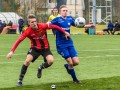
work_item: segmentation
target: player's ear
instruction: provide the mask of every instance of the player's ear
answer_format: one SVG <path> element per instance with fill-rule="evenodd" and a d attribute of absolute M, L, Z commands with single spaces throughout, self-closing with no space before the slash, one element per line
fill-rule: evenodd
<path fill-rule="evenodd" d="M 27 23 L 28 23 L 29 26 L 30 24 L 30 20 L 29 19 Z"/>

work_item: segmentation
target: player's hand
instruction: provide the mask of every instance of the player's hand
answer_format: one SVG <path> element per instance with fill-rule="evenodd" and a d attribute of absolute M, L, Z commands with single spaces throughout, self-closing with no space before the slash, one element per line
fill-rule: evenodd
<path fill-rule="evenodd" d="M 68 37 L 70 37 L 70 34 L 67 32 L 65 32 L 65 36 L 68 41 Z"/>
<path fill-rule="evenodd" d="M 13 53 L 13 51 L 11 51 L 7 54 L 6 58 L 8 59 L 12 57 Z"/>
<path fill-rule="evenodd" d="M 49 20 L 47 23 L 46 21 L 46 24 L 50 24 Z"/>

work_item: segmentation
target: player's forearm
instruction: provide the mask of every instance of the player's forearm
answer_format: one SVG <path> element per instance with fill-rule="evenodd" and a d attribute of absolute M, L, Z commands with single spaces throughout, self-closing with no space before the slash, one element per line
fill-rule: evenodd
<path fill-rule="evenodd" d="M 26 37 L 26 36 L 22 34 L 18 39 L 13 46 L 11 50 L 12 51 L 14 52 L 17 47 Z"/>
<path fill-rule="evenodd" d="M 13 52 L 14 52 L 21 41 L 21 40 L 18 39 L 13 46 L 11 50 Z"/>
<path fill-rule="evenodd" d="M 65 30 L 56 25 L 50 25 L 50 27 L 49 25 L 50 29 L 55 29 L 60 31 L 65 34 Z"/>

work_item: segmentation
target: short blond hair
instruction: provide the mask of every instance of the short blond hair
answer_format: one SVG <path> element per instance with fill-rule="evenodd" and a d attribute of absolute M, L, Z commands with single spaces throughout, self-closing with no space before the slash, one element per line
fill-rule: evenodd
<path fill-rule="evenodd" d="M 27 17 L 27 19 L 32 19 L 37 17 L 33 14 L 29 14 Z"/>
<path fill-rule="evenodd" d="M 66 5 L 61 5 L 59 9 L 59 11 L 63 8 L 67 8 Z"/>

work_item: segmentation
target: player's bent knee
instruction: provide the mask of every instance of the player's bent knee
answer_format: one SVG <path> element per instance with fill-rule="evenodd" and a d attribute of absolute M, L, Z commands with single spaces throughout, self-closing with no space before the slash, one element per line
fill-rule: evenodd
<path fill-rule="evenodd" d="M 79 65 L 79 61 L 77 61 L 73 64 L 78 65 Z"/>
<path fill-rule="evenodd" d="M 26 60 L 24 64 L 27 66 L 29 66 L 31 61 L 30 60 Z"/>
<path fill-rule="evenodd" d="M 74 66 L 79 65 L 79 61 L 78 57 L 73 57 L 75 58 L 72 58 L 74 65 Z"/>
<path fill-rule="evenodd" d="M 49 65 L 52 65 L 53 63 L 53 59 L 47 61 Z"/>
<path fill-rule="evenodd" d="M 54 60 L 52 55 L 48 55 L 46 58 L 48 64 L 51 65 L 52 65 Z"/>

